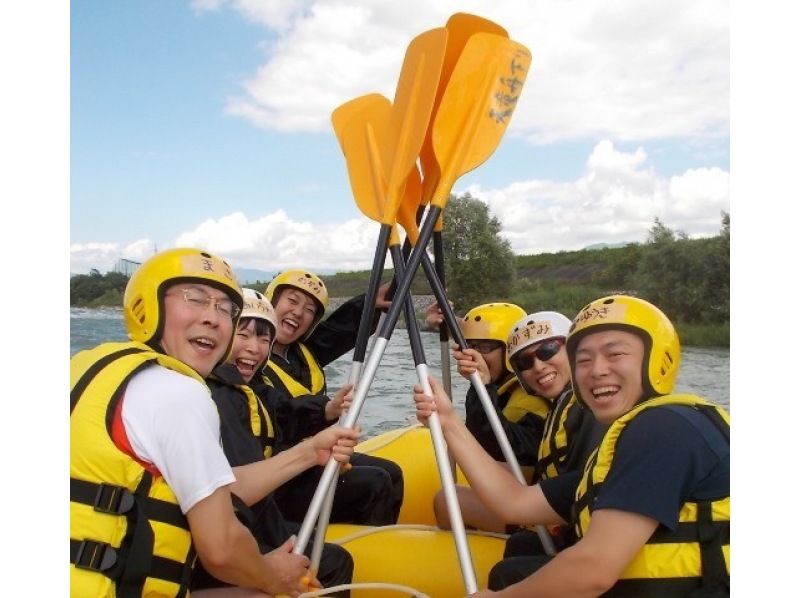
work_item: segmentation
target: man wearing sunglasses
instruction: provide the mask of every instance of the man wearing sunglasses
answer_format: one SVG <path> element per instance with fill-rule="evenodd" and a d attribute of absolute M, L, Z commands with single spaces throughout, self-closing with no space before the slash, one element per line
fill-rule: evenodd
<path fill-rule="evenodd" d="M 508 364 L 526 392 L 547 399 L 553 407 L 548 414 L 541 440 L 538 445 L 537 460 L 533 478 L 534 482 L 564 474 L 571 471 L 581 471 L 589 455 L 599 442 L 605 429 L 577 400 L 572 390 L 570 366 L 564 344 L 572 321 L 559 312 L 542 311 L 525 316 L 515 323 L 511 330 L 508 341 L 509 349 Z M 512 533 L 507 542 L 503 561 L 492 570 L 493 579 L 513 578 L 520 566 L 533 570 L 548 560 L 537 533 L 525 529 Z M 575 542 L 575 535 L 568 526 L 553 526 L 550 530 L 557 548 L 561 550 Z M 517 557 L 527 557 L 522 563 Z"/>
<path fill-rule="evenodd" d="M 537 460 L 537 450 L 551 405 L 549 400 L 526 392 L 520 385 L 507 361 L 507 340 L 513 324 L 526 314 L 518 305 L 501 302 L 493 302 L 475 307 L 468 311 L 460 323 L 468 347 L 453 346 L 453 353 L 460 375 L 467 379 L 477 372 L 483 382 L 514 453 L 520 465 L 534 467 Z M 505 462 L 504 457 L 476 390 L 470 386 L 465 399 L 466 425 L 469 431 L 495 460 Z M 506 532 L 506 524 L 487 510 L 467 486 L 456 486 L 464 521 L 467 526 L 489 531 Z M 449 518 L 444 494 L 441 490 L 434 498 L 434 512 L 438 526 L 449 530 Z M 435 313 L 429 308 L 427 321 L 430 326 L 436 325 Z"/>

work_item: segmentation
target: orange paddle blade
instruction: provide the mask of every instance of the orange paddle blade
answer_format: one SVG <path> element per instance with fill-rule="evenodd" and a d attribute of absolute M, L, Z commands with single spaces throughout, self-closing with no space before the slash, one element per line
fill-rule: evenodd
<path fill-rule="evenodd" d="M 435 156 L 432 143 L 433 125 L 441 100 L 456 64 L 467 42 L 472 35 L 483 32 L 508 37 L 507 31 L 501 26 L 487 19 L 467 13 L 455 13 L 448 20 L 446 26 L 448 33 L 445 55 L 431 119 L 420 154 L 420 160 L 423 177 L 423 189 L 422 202 L 429 203 L 438 182 L 440 174 L 440 169 Z"/>
<path fill-rule="evenodd" d="M 368 218 L 381 223 L 384 219 L 385 197 L 386 184 L 380 140 L 388 138 L 392 107 L 390 101 L 380 94 L 369 94 L 354 99 L 338 107 L 332 114 L 332 123 L 346 162 L 349 179 L 354 198 L 359 208 Z"/>
<path fill-rule="evenodd" d="M 484 162 L 495 150 L 510 121 L 530 67 L 531 55 L 526 47 L 509 39 L 486 33 L 477 33 L 469 39 L 452 74 L 435 119 L 433 133 L 433 146 L 437 161 L 441 169 L 441 176 L 431 201 L 433 205 L 444 208 L 456 179 Z"/>

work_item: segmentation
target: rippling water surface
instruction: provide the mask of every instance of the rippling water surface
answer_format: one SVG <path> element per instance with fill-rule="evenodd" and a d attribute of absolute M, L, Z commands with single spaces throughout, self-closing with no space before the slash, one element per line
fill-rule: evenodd
<path fill-rule="evenodd" d="M 415 422 L 410 390 L 417 379 L 405 330 L 396 330 L 387 348 L 369 392 L 360 420 L 365 438 L 390 429 Z M 675 391 L 694 393 L 729 407 L 730 388 L 729 367 L 729 349 L 685 347 L 683 351 L 681 370 Z M 106 341 L 126 341 L 121 308 L 88 309 L 71 307 L 70 328 L 70 354 Z M 349 353 L 327 366 L 328 390 L 332 392 L 346 382 L 353 353 Z M 427 362 L 433 374 L 441 378 L 440 346 L 438 334 L 425 333 L 423 339 Z M 452 386 L 457 408 L 463 412 L 463 402 L 469 383 L 458 375 L 453 366 Z"/>

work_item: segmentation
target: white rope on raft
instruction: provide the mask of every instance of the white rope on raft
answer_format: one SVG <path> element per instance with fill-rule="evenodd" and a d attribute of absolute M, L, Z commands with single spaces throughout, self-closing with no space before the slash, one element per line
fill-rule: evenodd
<path fill-rule="evenodd" d="M 366 590 L 373 589 L 380 589 L 400 592 L 408 594 L 416 598 L 431 598 L 430 596 L 413 588 L 397 584 L 376 582 L 374 583 L 363 583 L 343 584 L 313 591 L 301 594 L 299 598 L 308 598 L 327 595 L 336 592 L 353 589 L 354 590 L 362 589 Z"/>
<path fill-rule="evenodd" d="M 341 545 L 360 538 L 377 533 L 399 530 L 436 531 L 440 531 L 449 532 L 449 530 L 443 530 L 435 526 L 420 524 L 396 524 L 390 525 L 370 527 L 336 539 L 326 541 L 330 543 Z M 467 530 L 468 535 L 492 537 L 503 539 L 508 539 L 508 534 L 479 530 Z"/>
<path fill-rule="evenodd" d="M 312 591 L 301 594 L 299 598 L 308 598 L 327 595 L 339 591 L 354 589 L 383 589 L 405 593 L 417 598 L 431 598 L 426 594 L 408 586 L 390 583 L 371 582 L 373 583 L 361 583 L 343 584 L 322 589 Z M 446 531 L 435 526 L 419 524 L 395 524 L 391 525 L 370 527 L 336 539 L 326 541 L 333 544 L 342 545 L 369 535 L 386 531 L 403 530 L 430 531 Z M 481 530 L 468 530 L 468 534 L 506 539 L 509 535 L 500 533 Z"/>

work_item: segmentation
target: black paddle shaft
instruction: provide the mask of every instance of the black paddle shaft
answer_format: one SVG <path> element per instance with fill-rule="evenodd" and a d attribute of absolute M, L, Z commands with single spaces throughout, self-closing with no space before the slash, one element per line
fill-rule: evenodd
<path fill-rule="evenodd" d="M 423 255 L 426 255 L 426 248 L 441 210 L 438 206 L 432 205 L 423 223 L 417 243 L 412 250 L 406 265 L 406 269 L 397 286 L 395 296 L 402 297 L 409 293 L 410 287 Z M 404 305 L 404 301 L 393 301 L 379 333 L 379 337 L 389 340 L 400 313 Z"/>
<path fill-rule="evenodd" d="M 466 341 L 453 309 L 448 302 L 445 290 L 443 285 L 439 279 L 433 265 L 431 264 L 429 256 L 426 253 L 422 258 L 422 265 L 430 286 L 434 293 L 437 302 L 440 308 L 443 312 L 444 318 L 451 335 L 463 351 L 467 347 Z"/>
<path fill-rule="evenodd" d="M 388 225 L 382 225 L 380 231 L 373 262 L 360 320 L 353 356 L 353 362 L 364 363 L 374 311 L 375 304 L 386 257 L 386 253 L 392 227 Z"/>
<path fill-rule="evenodd" d="M 419 326 L 414 309 L 412 298 L 410 294 L 406 294 L 405 297 L 397 295 L 397 301 L 403 301 L 404 305 L 407 332 L 408 332 L 414 362 L 416 366 L 426 362 Z M 401 250 L 399 245 L 391 245 L 390 252 L 393 262 L 396 275 L 398 278 L 402 277 L 405 267 Z"/>
<path fill-rule="evenodd" d="M 408 260 L 412 247 L 410 240 L 407 235 L 403 243 L 402 252 L 404 263 Z M 391 301 L 396 290 L 398 280 L 400 276 L 395 275 L 392 279 L 390 286 L 387 293 L 387 299 Z M 416 216 L 416 224 L 419 226 L 425 211 L 425 206 L 421 206 L 417 209 Z"/>
<path fill-rule="evenodd" d="M 442 232 L 438 231 L 433 233 L 433 243 L 435 263 L 435 269 L 442 287 L 444 287 L 445 283 L 444 249 Z M 447 326 L 439 326 L 439 336 L 440 342 L 447 342 L 448 340 Z"/>

